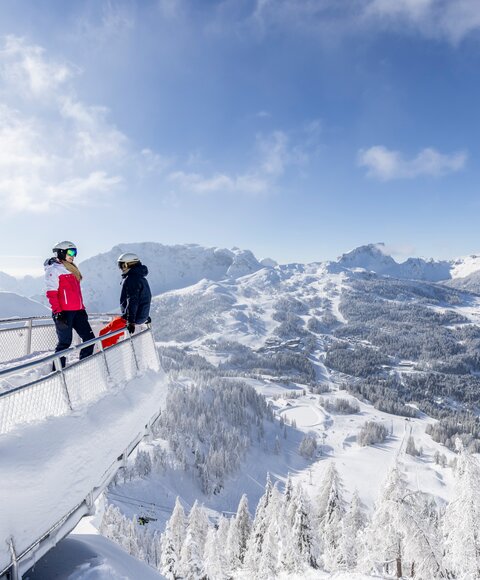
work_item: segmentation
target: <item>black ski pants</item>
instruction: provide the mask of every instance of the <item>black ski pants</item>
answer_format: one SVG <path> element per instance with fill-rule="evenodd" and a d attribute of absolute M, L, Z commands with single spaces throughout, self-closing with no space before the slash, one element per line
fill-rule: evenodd
<path fill-rule="evenodd" d="M 85 310 L 77 310 L 75 311 L 63 311 L 64 319 L 60 321 L 55 320 L 56 331 L 58 339 L 58 343 L 55 350 L 57 352 L 64 350 L 70 347 L 73 339 L 73 330 L 75 330 L 83 342 L 95 338 L 95 336 L 88 320 L 88 316 Z M 91 355 L 94 349 L 94 344 L 85 348 L 81 349 L 79 358 L 82 359 Z M 66 362 L 65 357 L 61 357 L 61 362 L 63 368 Z"/>

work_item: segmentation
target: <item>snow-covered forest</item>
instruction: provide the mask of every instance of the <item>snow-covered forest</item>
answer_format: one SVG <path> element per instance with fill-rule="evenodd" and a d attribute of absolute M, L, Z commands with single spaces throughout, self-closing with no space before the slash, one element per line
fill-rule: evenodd
<path fill-rule="evenodd" d="M 169 578 L 270 578 L 309 575 L 313 578 L 336 573 L 386 577 L 443 578 L 474 578 L 480 567 L 475 547 L 467 555 L 465 546 L 477 542 L 476 518 L 453 526 L 460 502 L 470 502 L 472 514 L 478 509 L 479 488 L 475 481 L 480 430 L 476 412 L 478 319 L 470 298 L 457 289 L 430 282 L 384 277 L 362 271 L 297 265 L 262 269 L 233 281 L 201 282 L 185 290 L 165 293 L 154 299 L 153 314 L 162 365 L 169 375 L 170 391 L 150 444 L 143 446 L 135 461 L 119 474 L 111 488 L 101 530 L 132 553 Z M 143 499 L 129 504 L 128 496 Z"/>
<path fill-rule="evenodd" d="M 400 461 L 389 472 L 369 517 L 356 490 L 346 502 L 341 478 L 332 460 L 320 485 L 305 493 L 301 483 L 295 484 L 288 478 L 282 491 L 268 479 L 252 518 L 246 494 L 242 496 L 235 516 L 212 515 L 196 501 L 187 515 L 179 497 L 163 532 L 150 531 L 144 522 L 129 519 L 111 504 L 105 511 L 101 526 L 102 533 L 119 544 L 131 554 L 161 571 L 168 578 L 209 579 L 225 579 L 234 577 L 275 578 L 282 573 L 301 574 L 310 569 L 321 569 L 328 572 L 356 570 L 388 577 L 411 577 L 423 580 L 446 578 L 477 578 L 480 572 L 480 464 L 472 455 L 464 451 L 459 441 L 460 450 L 455 468 L 455 487 L 451 502 L 440 510 L 431 494 L 411 490 L 405 480 Z"/>

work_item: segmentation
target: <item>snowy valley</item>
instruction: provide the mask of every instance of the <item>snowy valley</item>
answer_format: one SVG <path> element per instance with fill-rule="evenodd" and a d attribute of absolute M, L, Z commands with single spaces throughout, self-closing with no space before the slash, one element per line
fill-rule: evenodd
<path fill-rule="evenodd" d="M 150 442 L 143 443 L 134 460 L 117 476 L 92 522 L 106 536 L 168 578 L 366 578 L 370 577 L 475 578 L 479 568 L 478 544 L 464 542 L 470 531 L 479 529 L 478 454 L 480 450 L 479 394 L 480 386 L 480 299 L 470 282 L 480 264 L 474 257 L 448 262 L 409 260 L 399 265 L 377 245 L 364 246 L 328 263 L 278 265 L 271 260 L 258 261 L 249 251 L 208 249 L 199 246 L 169 247 L 158 244 L 126 244 L 80 264 L 91 310 L 114 310 L 119 275 L 114 261 L 121 248 L 138 251 L 151 271 L 153 329 L 163 367 L 169 378 L 169 395 Z M 91 565 L 70 578 L 109 578 L 98 565 Z M 42 578 L 41 563 L 31 579 Z"/>

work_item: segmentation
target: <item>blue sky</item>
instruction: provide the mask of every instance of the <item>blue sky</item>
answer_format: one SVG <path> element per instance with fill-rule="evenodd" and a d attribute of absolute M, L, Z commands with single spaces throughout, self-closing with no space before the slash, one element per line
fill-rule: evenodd
<path fill-rule="evenodd" d="M 410 255 L 448 258 L 480 251 L 477 237 L 480 208 L 479 184 L 480 6 L 477 0 L 179 0 L 94 0 L 81 2 L 6 0 L 0 6 L 0 272 L 35 273 L 58 239 L 72 239 L 79 247 L 79 261 L 122 242 L 151 241 L 249 248 L 260 258 L 269 256 L 281 262 L 330 260 L 360 244 L 383 241 L 399 261 Z"/>

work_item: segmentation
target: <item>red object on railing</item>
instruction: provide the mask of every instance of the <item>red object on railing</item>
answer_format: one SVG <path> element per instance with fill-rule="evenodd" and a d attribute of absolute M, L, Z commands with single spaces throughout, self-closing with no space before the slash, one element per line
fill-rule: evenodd
<path fill-rule="evenodd" d="M 120 317 L 116 317 L 108 324 L 99 331 L 99 336 L 121 329 L 126 327 L 126 321 Z M 117 343 L 124 335 L 124 333 L 120 333 L 112 337 L 107 338 L 101 341 L 103 348 L 107 348 Z"/>

